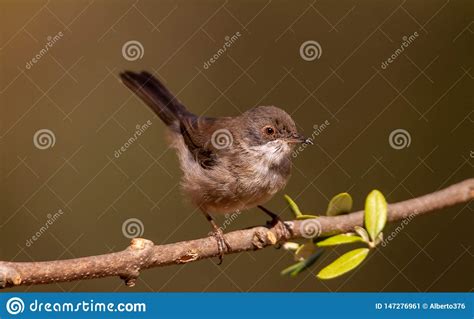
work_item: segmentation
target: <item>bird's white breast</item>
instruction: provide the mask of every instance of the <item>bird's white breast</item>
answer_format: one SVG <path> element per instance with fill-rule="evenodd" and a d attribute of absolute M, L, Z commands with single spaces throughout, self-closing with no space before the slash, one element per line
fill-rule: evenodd
<path fill-rule="evenodd" d="M 281 189 L 285 185 L 289 176 L 285 169 L 280 169 L 282 165 L 287 165 L 289 160 L 288 155 L 291 151 L 291 150 L 287 143 L 283 141 L 278 140 L 270 142 L 263 145 L 255 146 L 251 148 L 253 156 L 249 160 L 253 162 L 252 164 L 255 175 L 253 179 L 257 185 L 255 186 L 268 189 L 272 195 Z"/>

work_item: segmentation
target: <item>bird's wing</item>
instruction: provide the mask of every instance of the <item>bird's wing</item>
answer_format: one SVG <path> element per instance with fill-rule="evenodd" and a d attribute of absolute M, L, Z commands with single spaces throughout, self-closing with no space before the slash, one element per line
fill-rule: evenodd
<path fill-rule="evenodd" d="M 229 121 L 230 123 L 230 118 L 220 118 L 217 121 L 216 118 L 198 117 L 181 117 L 180 128 L 185 144 L 195 159 L 203 168 L 210 169 L 217 163 L 217 158 L 218 154 L 225 152 L 226 148 L 230 147 L 233 142 L 233 136 L 228 128 L 224 128 Z"/>

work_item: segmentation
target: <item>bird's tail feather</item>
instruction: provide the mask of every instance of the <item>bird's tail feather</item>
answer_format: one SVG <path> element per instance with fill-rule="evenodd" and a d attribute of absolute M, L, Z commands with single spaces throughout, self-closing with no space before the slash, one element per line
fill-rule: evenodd
<path fill-rule="evenodd" d="M 192 115 L 162 83 L 151 74 L 147 72 L 136 73 L 130 71 L 126 71 L 120 74 L 122 82 L 146 103 L 160 118 L 167 126 L 173 126 L 178 125 L 183 115 Z"/>

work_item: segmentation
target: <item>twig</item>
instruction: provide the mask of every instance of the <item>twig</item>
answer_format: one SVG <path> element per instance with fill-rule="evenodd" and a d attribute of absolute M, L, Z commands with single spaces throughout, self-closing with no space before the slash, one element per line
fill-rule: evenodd
<path fill-rule="evenodd" d="M 4 288 L 22 285 L 33 285 L 117 276 L 123 279 L 128 286 L 133 286 L 141 270 L 175 264 L 182 264 L 213 257 L 219 254 L 215 239 L 211 237 L 162 245 L 154 245 L 151 241 L 139 238 L 133 239 L 131 245 L 123 251 L 108 254 L 64 260 L 37 262 L 0 262 L 0 288 Z M 466 180 L 430 194 L 389 205 L 388 221 L 395 221 L 437 210 L 460 203 L 471 201 L 474 197 L 474 178 Z M 357 225 L 361 226 L 363 222 L 363 210 L 349 214 L 332 217 L 319 217 L 315 219 L 301 220 L 296 220 L 285 222 L 291 230 L 291 239 L 306 238 L 311 231 L 316 236 L 320 236 L 351 231 Z M 227 254 L 260 249 L 273 245 L 286 238 L 278 238 L 277 226 L 269 227 L 260 226 L 226 233 L 225 237 L 232 248 Z"/>

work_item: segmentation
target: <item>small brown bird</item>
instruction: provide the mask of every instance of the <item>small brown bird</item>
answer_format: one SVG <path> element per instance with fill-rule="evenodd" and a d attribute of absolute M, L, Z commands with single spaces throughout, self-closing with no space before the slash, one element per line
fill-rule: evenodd
<path fill-rule="evenodd" d="M 292 150 L 296 144 L 312 142 L 298 133 L 293 119 L 282 109 L 272 106 L 261 106 L 250 109 L 239 116 L 214 118 L 195 115 L 186 109 L 158 79 L 146 72 L 136 73 L 127 71 L 120 74 L 123 83 L 144 101 L 169 128 L 171 145 L 176 149 L 183 173 L 182 186 L 192 201 L 204 214 L 213 227 L 213 235 L 217 240 L 220 262 L 225 251 L 230 248 L 223 235 L 222 231 L 216 224 L 210 214 L 235 212 L 252 208 L 257 206 L 271 216 L 283 231 L 287 230 L 277 216 L 261 206 L 285 186 L 290 176 Z"/>

